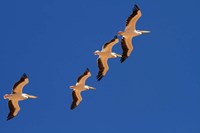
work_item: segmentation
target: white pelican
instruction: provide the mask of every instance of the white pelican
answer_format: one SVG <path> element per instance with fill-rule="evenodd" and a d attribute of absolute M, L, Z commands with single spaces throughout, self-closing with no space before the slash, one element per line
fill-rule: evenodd
<path fill-rule="evenodd" d="M 121 55 L 117 54 L 113 52 L 112 53 L 112 48 L 115 44 L 119 42 L 119 38 L 118 40 L 117 36 L 113 36 L 115 37 L 110 41 L 103 45 L 102 50 L 100 51 L 98 50 L 94 52 L 95 55 L 99 55 L 99 58 L 97 59 L 99 70 L 98 75 L 96 76 L 98 81 L 100 81 L 106 74 L 109 68 L 108 63 L 107 63 L 109 58 L 114 58 L 121 57 Z"/>
<path fill-rule="evenodd" d="M 71 110 L 72 110 L 78 106 L 82 100 L 81 92 L 87 90 L 92 89 L 90 90 L 94 90 L 96 89 L 90 86 L 86 85 L 85 86 L 85 82 L 87 79 L 88 78 L 92 75 L 91 74 L 88 68 L 87 68 L 85 72 L 80 76 L 79 77 L 77 80 L 77 82 L 75 86 L 70 86 L 71 89 L 73 89 L 72 95 L 73 101 L 71 105 Z"/>
<path fill-rule="evenodd" d="M 121 45 L 123 50 L 122 56 L 120 62 L 121 60 L 121 63 L 125 61 L 130 55 L 133 49 L 132 42 L 132 38 L 140 35 L 146 33 L 150 33 L 150 31 L 148 31 L 136 30 L 136 23 L 138 20 L 142 15 L 140 10 L 138 6 L 137 7 L 136 3 L 133 9 L 132 14 L 127 18 L 126 22 L 126 26 L 124 32 L 120 31 L 119 30 L 118 35 L 121 35 L 122 37 Z"/>
<path fill-rule="evenodd" d="M 4 95 L 4 99 L 8 99 L 9 100 L 8 103 L 9 109 L 10 111 L 7 117 L 7 120 L 9 120 L 16 116 L 20 110 L 20 108 L 18 102 L 19 101 L 25 100 L 29 98 L 36 98 L 38 97 L 34 96 L 23 93 L 22 92 L 25 85 L 28 84 L 29 81 L 27 75 L 24 73 L 18 82 L 15 83 L 13 87 L 12 94 L 6 94 Z"/>

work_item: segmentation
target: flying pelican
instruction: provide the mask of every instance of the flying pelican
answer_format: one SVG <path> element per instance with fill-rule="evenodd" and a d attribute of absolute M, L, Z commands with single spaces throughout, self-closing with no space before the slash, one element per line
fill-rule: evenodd
<path fill-rule="evenodd" d="M 146 33 L 150 33 L 150 31 L 148 31 L 136 30 L 136 23 L 138 20 L 142 15 L 140 10 L 138 6 L 135 4 L 131 15 L 127 18 L 126 23 L 125 31 L 124 32 L 120 31 L 119 30 L 118 35 L 121 35 L 122 37 L 121 45 L 123 50 L 122 56 L 120 62 L 121 60 L 121 63 L 125 61 L 130 55 L 133 49 L 132 42 L 132 38 Z"/>
<path fill-rule="evenodd" d="M 25 99 L 32 98 L 38 98 L 35 96 L 30 95 L 23 93 L 22 93 L 24 86 L 29 83 L 29 81 L 27 75 L 24 73 L 21 77 L 19 81 L 15 83 L 13 87 L 12 94 L 6 94 L 4 95 L 4 99 L 8 99 L 9 100 L 8 103 L 9 109 L 10 111 L 7 117 L 7 120 L 9 120 L 13 118 L 17 115 L 20 110 L 20 105 L 19 107 L 18 101 L 27 100 Z"/>
<path fill-rule="evenodd" d="M 71 89 L 73 89 L 72 95 L 73 101 L 71 105 L 71 110 L 75 109 L 80 103 L 82 100 L 81 92 L 87 90 L 92 89 L 90 90 L 94 90 L 96 89 L 90 86 L 86 85 L 85 86 L 85 82 L 87 79 L 88 78 L 92 75 L 91 74 L 88 68 L 87 68 L 85 72 L 80 76 L 79 77 L 77 80 L 77 82 L 75 86 L 70 86 Z"/>
<path fill-rule="evenodd" d="M 106 74 L 109 68 L 108 63 L 107 63 L 109 58 L 114 58 L 121 57 L 121 55 L 117 54 L 113 52 L 112 53 L 112 48 L 115 44 L 119 42 L 119 40 L 117 36 L 113 36 L 115 37 L 110 41 L 104 44 L 101 51 L 98 50 L 94 52 L 95 55 L 99 55 L 99 59 L 98 57 L 97 61 L 99 69 L 98 75 L 96 76 L 98 81 L 100 81 Z"/>

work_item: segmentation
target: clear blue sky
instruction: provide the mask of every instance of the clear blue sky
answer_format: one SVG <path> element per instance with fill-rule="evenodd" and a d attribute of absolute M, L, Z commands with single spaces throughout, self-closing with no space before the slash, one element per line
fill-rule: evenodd
<path fill-rule="evenodd" d="M 165 1 L 157 0 L 151 1 L 129 0 L 78 0 L 74 1 L 62 0 L 37 0 L 31 1 L 27 0 L 9 1 L 1 0 L 0 5 L 0 59 L 1 63 L 0 68 L 0 133 L 20 132 L 39 133 L 105 133 L 200 133 L 200 63 L 199 59 L 200 55 L 199 51 L 200 47 L 199 35 L 200 27 L 199 8 L 200 0 L 185 0 L 179 1 L 169 0 Z M 124 29 L 126 19 L 131 13 L 134 4 L 138 4 L 141 10 L 143 15 L 137 23 L 137 28 L 142 30 L 152 30 L 151 34 L 145 35 L 138 37 L 133 40 L 134 50 L 132 54 L 122 65 L 118 59 L 109 60 L 110 69 L 105 77 L 99 82 L 96 81 L 96 75 L 98 71 L 96 60 L 97 56 L 92 55 L 94 51 L 101 48 L 103 44 L 111 39 L 120 30 Z M 24 92 L 39 96 L 39 99 L 30 99 L 26 101 L 20 102 L 21 110 L 17 117 L 9 121 L 6 121 L 8 111 L 7 100 L 3 100 L 4 93 L 10 93 L 13 85 L 20 77 L 24 72 L 28 75 L 30 83 L 24 88 Z M 97 88 L 97 90 L 84 92 L 82 93 L 83 99 L 82 104 L 71 112 L 70 107 L 72 100 L 70 85 L 74 85 L 78 76 L 84 72 L 87 67 L 91 70 L 92 76 L 87 80 L 87 84 Z M 122 54 L 120 43 L 113 48 L 113 51 Z"/>

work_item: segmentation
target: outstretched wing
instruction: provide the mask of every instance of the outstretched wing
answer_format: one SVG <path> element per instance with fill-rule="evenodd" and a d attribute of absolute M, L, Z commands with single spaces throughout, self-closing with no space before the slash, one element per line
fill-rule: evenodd
<path fill-rule="evenodd" d="M 106 74 L 109 68 L 107 61 L 108 61 L 108 58 L 98 58 L 97 63 L 98 61 L 98 65 L 99 71 L 97 76 L 96 76 L 98 81 L 100 81 Z"/>
<path fill-rule="evenodd" d="M 90 77 L 91 75 L 91 74 L 88 68 L 87 68 L 85 72 L 80 76 L 79 77 L 77 80 L 77 83 L 80 84 L 85 84 L 86 79 Z"/>
<path fill-rule="evenodd" d="M 19 81 L 14 84 L 12 92 L 13 94 L 18 93 L 18 94 L 22 94 L 23 88 L 27 83 L 28 85 L 29 80 L 28 82 L 28 78 L 26 74 L 24 73 L 21 77 Z"/>
<path fill-rule="evenodd" d="M 74 90 L 72 93 L 73 102 L 72 102 L 71 106 L 71 110 L 75 109 L 80 103 L 82 101 L 82 97 L 80 93 L 82 92 L 78 90 Z"/>
<path fill-rule="evenodd" d="M 125 31 L 130 30 L 135 30 L 136 28 L 136 24 L 138 20 L 142 15 L 140 10 L 138 6 L 136 4 L 133 9 L 132 14 L 127 18 L 126 22 L 126 26 Z"/>
<path fill-rule="evenodd" d="M 114 36 L 114 38 L 108 42 L 103 45 L 102 51 L 105 52 L 112 52 L 112 48 L 115 44 L 119 42 L 119 40 L 117 36 Z"/>
<path fill-rule="evenodd" d="M 130 55 L 133 50 L 132 39 L 131 37 L 123 37 L 121 43 L 122 49 L 123 51 L 122 56 L 120 62 L 121 60 L 121 63 L 125 61 Z"/>
<path fill-rule="evenodd" d="M 19 101 L 13 100 L 9 100 L 8 102 L 8 106 L 10 111 L 7 117 L 7 120 L 9 120 L 13 118 L 17 115 L 20 110 L 20 108 L 18 102 Z"/>

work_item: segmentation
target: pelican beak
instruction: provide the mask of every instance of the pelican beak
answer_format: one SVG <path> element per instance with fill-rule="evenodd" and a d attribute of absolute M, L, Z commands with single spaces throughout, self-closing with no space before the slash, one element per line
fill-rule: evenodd
<path fill-rule="evenodd" d="M 91 90 L 96 90 L 96 88 L 90 87 Z"/>
<path fill-rule="evenodd" d="M 68 87 L 71 89 L 72 89 L 75 87 L 73 86 Z"/>
<path fill-rule="evenodd" d="M 116 54 L 116 56 L 121 58 L 122 56 L 120 54 Z"/>
<path fill-rule="evenodd" d="M 29 95 L 28 94 L 28 98 L 35 98 L 33 99 L 38 98 L 37 96 Z"/>
<path fill-rule="evenodd" d="M 93 52 L 94 55 L 99 55 L 96 53 L 100 52 L 98 50 Z"/>
<path fill-rule="evenodd" d="M 150 33 L 150 31 L 142 31 L 141 30 L 142 34 Z"/>

